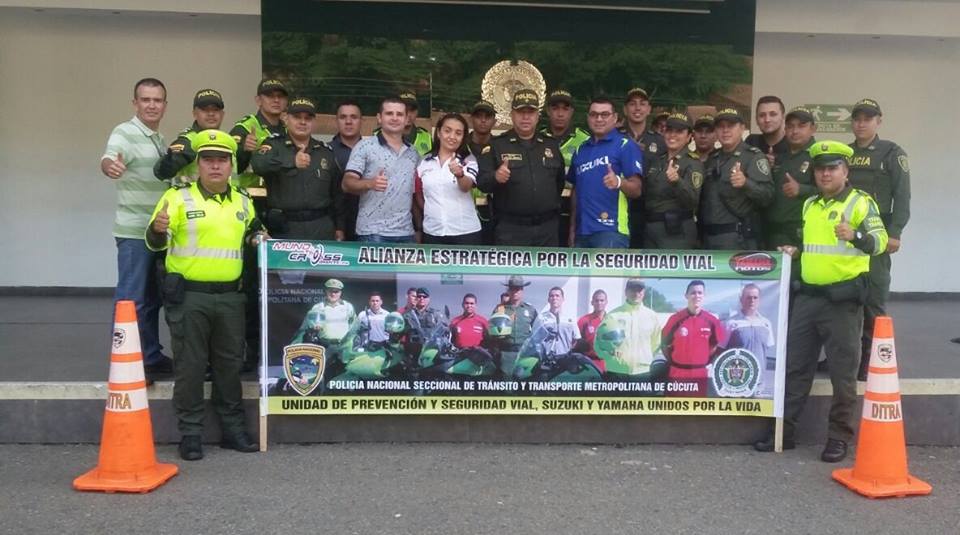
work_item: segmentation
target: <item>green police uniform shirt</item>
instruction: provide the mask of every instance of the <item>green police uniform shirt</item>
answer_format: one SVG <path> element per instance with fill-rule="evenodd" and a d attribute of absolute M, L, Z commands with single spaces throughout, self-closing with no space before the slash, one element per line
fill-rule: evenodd
<path fill-rule="evenodd" d="M 260 177 L 251 172 L 247 171 L 253 152 L 244 150 L 244 142 L 247 135 L 251 133 L 255 133 L 258 149 L 265 140 L 285 137 L 286 133 L 285 127 L 281 121 L 276 125 L 271 125 L 259 110 L 256 114 L 245 116 L 235 124 L 234 128 L 229 132 L 238 146 L 236 157 L 237 165 L 235 172 L 239 177 L 240 186 L 248 187 L 260 183 Z"/>
<path fill-rule="evenodd" d="M 701 193 L 700 219 L 706 225 L 729 224 L 741 222 L 759 214 L 761 210 L 772 202 L 774 189 L 768 161 L 761 151 L 742 142 L 731 152 L 725 152 L 721 149 L 714 150 L 704 165 L 705 178 Z M 734 188 L 730 181 L 732 172 L 738 162 L 747 182 L 740 188 Z"/>
<path fill-rule="evenodd" d="M 523 344 L 532 333 L 534 323 L 538 315 L 537 311 L 531 304 L 522 301 L 519 305 L 502 304 L 495 307 L 491 315 L 500 314 L 504 314 L 510 317 L 512 321 L 512 331 L 508 338 L 511 345 L 518 347 Z"/>
<path fill-rule="evenodd" d="M 861 148 L 854 142 L 849 145 L 855 151 L 850 160 L 849 182 L 852 186 L 871 195 L 876 202 L 891 238 L 899 239 L 910 217 L 910 172 L 907 153 L 895 143 L 877 137 L 866 147 Z"/>
<path fill-rule="evenodd" d="M 673 158 L 669 158 L 667 154 L 659 155 L 653 155 L 644 180 L 643 194 L 645 198 L 645 211 L 649 214 L 662 214 L 669 211 L 684 211 L 696 214 L 699 203 L 700 192 L 704 179 L 703 166 L 695 153 L 683 151 Z M 677 165 L 679 178 L 676 182 L 670 182 L 667 176 L 668 166 Z"/>

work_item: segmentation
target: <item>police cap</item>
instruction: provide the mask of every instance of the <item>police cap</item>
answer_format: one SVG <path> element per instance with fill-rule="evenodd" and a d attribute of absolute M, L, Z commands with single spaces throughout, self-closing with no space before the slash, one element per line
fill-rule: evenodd
<path fill-rule="evenodd" d="M 399 98 L 408 108 L 415 109 L 419 109 L 419 104 L 417 99 L 417 95 L 412 91 L 404 91 L 399 94 Z"/>
<path fill-rule="evenodd" d="M 304 97 L 297 97 L 289 103 L 287 111 L 288 114 L 302 113 L 307 113 L 311 115 L 316 115 L 317 111 L 315 103 L 311 99 Z"/>
<path fill-rule="evenodd" d="M 815 123 L 815 117 L 812 111 L 805 107 L 795 107 L 789 111 L 785 117 L 786 121 L 792 118 L 795 118 L 799 120 L 803 123 Z"/>
<path fill-rule="evenodd" d="M 512 109 L 515 110 L 530 108 L 538 109 L 540 106 L 539 97 L 535 90 L 523 88 L 514 93 L 512 100 Z"/>
<path fill-rule="evenodd" d="M 627 92 L 626 97 L 627 102 L 633 98 L 640 98 L 646 101 L 649 101 L 649 96 L 647 92 L 643 88 L 637 87 L 633 87 Z"/>
<path fill-rule="evenodd" d="M 417 288 L 416 295 L 418 297 L 430 297 L 430 293 L 428 289 L 424 287 Z"/>
<path fill-rule="evenodd" d="M 820 141 L 813 144 L 808 151 L 813 161 L 814 167 L 824 167 L 837 165 L 841 163 L 848 163 L 854 152 L 850 146 L 842 142 L 830 140 Z"/>
<path fill-rule="evenodd" d="M 668 128 L 679 129 L 685 129 L 689 130 L 693 128 L 689 117 L 687 114 L 680 112 L 674 112 L 676 113 L 669 114 L 666 119 L 666 124 Z"/>
<path fill-rule="evenodd" d="M 257 93 L 259 95 L 266 95 L 275 91 L 281 92 L 286 96 L 290 95 L 285 85 L 280 80 L 271 78 L 265 78 L 258 84 Z"/>
<path fill-rule="evenodd" d="M 555 89 L 548 95 L 547 102 L 547 106 L 552 106 L 559 103 L 564 103 L 572 107 L 573 101 L 572 96 L 570 92 L 564 89 Z"/>
<path fill-rule="evenodd" d="M 476 102 L 471 109 L 471 114 L 475 114 L 482 111 L 491 114 L 495 114 L 496 112 L 494 105 L 490 102 L 486 100 L 481 100 Z"/>
<path fill-rule="evenodd" d="M 739 123 L 744 124 L 745 122 L 739 112 L 734 108 L 723 108 L 714 116 L 714 123 L 726 122 Z"/>
<path fill-rule="evenodd" d="M 883 114 L 878 103 L 872 99 L 866 98 L 857 102 L 854 106 L 851 115 L 855 116 L 859 113 L 864 113 L 871 117 Z"/>
<path fill-rule="evenodd" d="M 199 132 L 194 139 L 192 146 L 193 149 L 198 155 L 204 152 L 219 152 L 229 154 L 235 154 L 237 150 L 237 143 L 228 133 L 218 130 L 210 129 Z"/>
<path fill-rule="evenodd" d="M 326 281 L 323 288 L 334 290 L 343 290 L 344 285 L 341 281 L 337 279 L 331 278 Z"/>
<path fill-rule="evenodd" d="M 204 108 L 208 106 L 214 106 L 221 110 L 224 109 L 224 103 L 221 94 L 217 91 L 213 89 L 200 89 L 195 95 L 193 101 L 193 108 Z"/>
<path fill-rule="evenodd" d="M 706 127 L 713 128 L 714 126 L 714 116 L 711 114 L 705 114 L 700 116 L 699 116 L 694 124 L 694 128 Z"/>

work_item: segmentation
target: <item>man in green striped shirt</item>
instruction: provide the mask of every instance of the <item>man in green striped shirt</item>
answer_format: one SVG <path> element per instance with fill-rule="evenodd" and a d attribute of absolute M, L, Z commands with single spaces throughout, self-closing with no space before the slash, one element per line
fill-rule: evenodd
<path fill-rule="evenodd" d="M 170 183 L 154 178 L 153 166 L 163 155 L 166 144 L 158 129 L 166 107 L 166 89 L 162 82 L 154 78 L 145 78 L 135 83 L 133 104 L 136 114 L 132 119 L 116 126 L 111 133 L 101 160 L 101 172 L 117 183 L 117 208 L 113 230 L 118 252 L 118 280 L 115 292 L 115 300 L 135 300 L 145 369 L 149 375 L 172 371 L 171 360 L 161 353 L 158 331 L 158 321 L 160 302 L 156 277 L 156 254 L 148 249 L 143 238 L 153 209 Z"/>

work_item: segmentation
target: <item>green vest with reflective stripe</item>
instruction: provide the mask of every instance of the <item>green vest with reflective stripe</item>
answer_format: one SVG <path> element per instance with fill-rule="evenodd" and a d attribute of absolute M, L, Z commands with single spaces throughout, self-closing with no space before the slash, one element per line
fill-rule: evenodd
<path fill-rule="evenodd" d="M 865 192 L 851 188 L 845 199 L 839 200 L 835 198 L 826 199 L 818 195 L 807 199 L 803 208 L 803 251 L 801 257 L 801 274 L 804 282 L 814 285 L 826 285 L 850 280 L 870 270 L 870 255 L 858 249 L 852 243 L 835 237 L 835 227 L 844 219 L 855 229 L 861 229 L 874 237 L 874 255 L 879 254 L 887 247 L 887 235 L 881 223 L 876 203 Z"/>
<path fill-rule="evenodd" d="M 247 115 L 235 124 L 242 126 L 248 133 L 255 133 L 258 148 L 262 145 L 265 140 L 270 137 L 271 133 L 268 129 L 262 126 L 255 115 Z M 231 179 L 231 183 L 243 188 L 254 187 L 258 187 L 262 185 L 262 181 L 261 177 L 250 170 L 237 174 L 239 170 L 235 169 L 234 178 Z M 242 148 L 244 143 L 243 138 L 237 142 L 239 147 Z M 234 167 L 236 167 L 236 162 L 234 159 Z"/>
<path fill-rule="evenodd" d="M 416 135 L 412 143 L 416 151 L 423 157 L 432 150 L 432 138 L 429 132 L 423 128 L 417 127 Z"/>
<path fill-rule="evenodd" d="M 168 203 L 167 212 L 170 219 L 167 240 L 166 268 L 168 272 L 181 274 L 186 280 L 206 282 L 229 282 L 239 279 L 242 271 L 242 251 L 244 237 L 255 216 L 251 199 L 235 187 L 231 187 L 229 198 L 223 198 L 218 194 L 206 199 L 201 192 L 197 181 L 190 184 L 170 189 L 162 196 L 150 219 L 151 225 L 158 212 Z"/>
<path fill-rule="evenodd" d="M 574 128 L 573 133 L 560 147 L 564 160 L 566 169 L 570 168 L 573 156 L 579 146 L 581 145 L 591 137 L 590 134 L 579 128 Z"/>

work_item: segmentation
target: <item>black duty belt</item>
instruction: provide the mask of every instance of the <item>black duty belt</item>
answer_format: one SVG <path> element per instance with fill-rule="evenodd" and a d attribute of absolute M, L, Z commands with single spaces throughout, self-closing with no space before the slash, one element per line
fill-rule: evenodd
<path fill-rule="evenodd" d="M 503 213 L 498 214 L 498 220 L 518 225 L 537 225 L 551 221 L 558 217 L 558 211 L 552 211 L 535 215 L 527 216 L 518 215 Z"/>
<path fill-rule="evenodd" d="M 280 210 L 287 221 L 298 222 L 303 222 L 317 220 L 331 215 L 331 210 L 328 208 L 324 208 L 320 209 L 300 210 Z"/>
<path fill-rule="evenodd" d="M 740 230 L 740 223 L 729 223 L 725 224 L 707 224 L 703 226 L 704 232 L 708 235 L 717 235 L 731 233 L 738 233 Z"/>
<path fill-rule="evenodd" d="M 646 213 L 645 218 L 647 222 L 665 222 L 666 220 L 667 213 L 676 214 L 678 220 L 682 220 L 693 219 L 693 213 L 689 211 L 680 211 L 672 211 L 660 213 Z"/>
<path fill-rule="evenodd" d="M 683 364 L 671 362 L 669 365 L 675 368 L 693 370 L 706 368 L 706 365 L 701 365 Z"/>
<path fill-rule="evenodd" d="M 237 292 L 240 288 L 240 279 L 227 282 L 207 282 L 184 280 L 184 289 L 188 291 L 212 294 L 219 294 Z"/>

